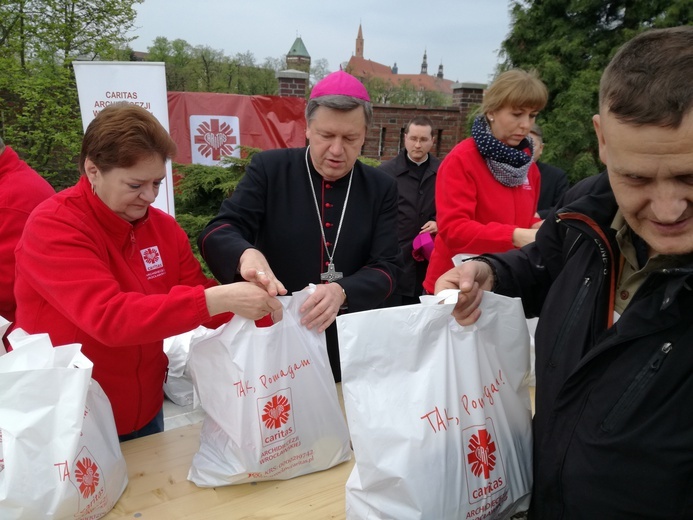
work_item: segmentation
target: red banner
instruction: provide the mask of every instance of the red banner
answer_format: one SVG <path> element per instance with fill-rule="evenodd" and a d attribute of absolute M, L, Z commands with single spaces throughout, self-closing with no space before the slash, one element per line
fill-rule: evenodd
<path fill-rule="evenodd" d="M 228 94 L 188 92 L 168 92 L 168 104 L 170 133 L 179 148 L 175 161 L 182 164 L 201 164 L 216 165 L 223 156 L 240 156 L 240 145 L 265 149 L 301 147 L 306 145 L 305 132 L 306 128 L 304 114 L 306 103 L 303 98 L 270 96 L 248 96 Z"/>

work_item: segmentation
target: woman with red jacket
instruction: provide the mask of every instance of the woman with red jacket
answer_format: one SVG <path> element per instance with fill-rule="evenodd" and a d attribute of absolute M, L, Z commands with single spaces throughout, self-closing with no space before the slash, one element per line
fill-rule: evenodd
<path fill-rule="evenodd" d="M 499 252 L 521 247 L 533 241 L 541 221 L 536 214 L 540 185 L 540 174 L 536 165 L 532 161 L 532 142 L 527 137 L 539 111 L 544 108 L 548 96 L 546 87 L 536 75 L 519 69 L 513 69 L 500 74 L 487 91 L 472 129 L 472 136 L 458 144 L 444 159 L 438 171 L 436 185 L 436 210 L 438 230 L 424 285 L 426 292 L 433 294 L 436 279 L 453 267 L 453 257 L 459 254 L 470 255 Z"/>
<path fill-rule="evenodd" d="M 229 320 L 232 312 L 251 319 L 258 319 L 281 308 L 280 302 L 265 290 L 260 280 L 223 285 L 205 277 L 191 250 L 187 236 L 173 218 L 151 206 L 166 175 L 165 162 L 176 154 L 175 143 L 153 115 L 144 109 L 127 103 L 108 106 L 90 123 L 83 140 L 79 166 L 82 177 L 75 186 L 60 192 L 37 207 L 30 217 L 16 251 L 17 276 L 15 286 L 17 308 L 15 325 L 30 333 L 48 333 L 54 344 L 82 343 L 82 351 L 94 364 L 92 377 L 101 385 L 111 402 L 119 437 L 124 440 L 163 431 L 163 385 L 168 363 L 163 350 L 163 339 L 201 326 L 216 327 Z"/>

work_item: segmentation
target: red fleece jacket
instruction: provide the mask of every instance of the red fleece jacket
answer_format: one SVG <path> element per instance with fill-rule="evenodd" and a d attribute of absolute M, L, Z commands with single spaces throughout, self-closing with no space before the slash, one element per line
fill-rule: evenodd
<path fill-rule="evenodd" d="M 0 155 L 0 315 L 10 321 L 15 321 L 15 302 L 13 289 L 15 277 L 15 259 L 14 250 L 20 238 L 29 214 L 41 202 L 55 194 L 54 189 L 9 147 L 5 147 L 4 151 Z"/>
<path fill-rule="evenodd" d="M 541 219 L 535 217 L 540 189 L 540 173 L 535 163 L 531 163 L 526 183 L 517 187 L 506 187 L 495 179 L 471 137 L 459 143 L 445 158 L 438 171 L 436 185 L 436 214 L 438 230 L 424 285 L 426 291 L 433 294 L 436 280 L 453 266 L 452 257 L 458 254 L 476 254 L 502 252 L 513 249 L 512 234 L 516 228 L 529 228 Z"/>
<path fill-rule="evenodd" d="M 76 186 L 63 191 L 41 204 L 30 217 L 16 251 L 17 269 L 15 292 L 17 303 L 16 325 L 31 333 L 48 332 L 54 345 L 81 343 L 83 353 L 94 363 L 93 378 L 98 381 L 111 401 L 118 433 L 123 434 L 139 429 L 152 420 L 163 404 L 163 383 L 167 368 L 167 358 L 163 351 L 163 339 L 201 326 L 216 327 L 230 318 L 230 314 L 218 315 L 211 321 L 206 305 L 204 289 L 217 283 L 206 278 L 192 253 L 186 234 L 172 217 L 150 206 L 147 216 L 133 225 L 118 216 L 91 192 L 88 180 L 84 176 Z"/>

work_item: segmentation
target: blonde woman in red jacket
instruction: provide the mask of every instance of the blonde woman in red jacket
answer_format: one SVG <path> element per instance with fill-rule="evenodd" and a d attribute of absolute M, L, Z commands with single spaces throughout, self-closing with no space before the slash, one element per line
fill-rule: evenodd
<path fill-rule="evenodd" d="M 501 73 L 486 92 L 480 111 L 473 124 L 471 137 L 458 144 L 444 159 L 438 171 L 435 196 L 438 230 L 424 285 L 425 290 L 432 294 L 436 280 L 453 266 L 452 258 L 459 254 L 477 254 L 499 252 L 523 246 L 533 241 L 541 221 L 536 214 L 540 185 L 540 174 L 536 165 L 532 161 L 532 141 L 527 138 L 538 113 L 547 103 L 547 88 L 535 74 L 515 69 Z"/>
<path fill-rule="evenodd" d="M 151 206 L 166 174 L 165 161 L 175 155 L 175 144 L 160 123 L 146 110 L 130 104 L 115 104 L 101 111 L 86 129 L 79 164 L 82 177 L 75 186 L 60 192 L 37 207 L 30 217 L 16 251 L 17 273 L 15 292 L 17 302 L 16 325 L 31 333 L 48 333 L 54 344 L 81 343 L 83 353 L 94 363 L 93 378 L 98 381 L 111 401 L 118 433 L 122 440 L 163 431 L 163 383 L 167 368 L 167 358 L 163 351 L 163 339 L 202 326 L 217 327 L 230 318 L 229 311 L 251 319 L 258 319 L 281 308 L 279 301 L 266 291 L 261 283 L 241 282 L 222 286 L 205 277 L 191 250 L 186 234 L 171 216 Z"/>

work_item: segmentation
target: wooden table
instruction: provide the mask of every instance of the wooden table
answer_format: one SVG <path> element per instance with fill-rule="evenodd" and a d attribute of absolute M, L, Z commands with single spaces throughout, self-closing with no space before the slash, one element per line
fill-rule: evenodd
<path fill-rule="evenodd" d="M 325 471 L 290 479 L 201 489 L 187 479 L 192 459 L 199 447 L 200 423 L 121 443 L 121 448 L 127 464 L 129 484 L 114 508 L 104 519 L 109 520 L 122 518 L 148 520 L 170 520 L 175 519 L 198 520 L 234 520 L 251 519 L 284 520 L 295 519 L 300 520 L 345 519 L 345 484 L 354 464 L 353 454 L 351 460 Z M 341 404 L 341 385 L 337 385 Z"/>

